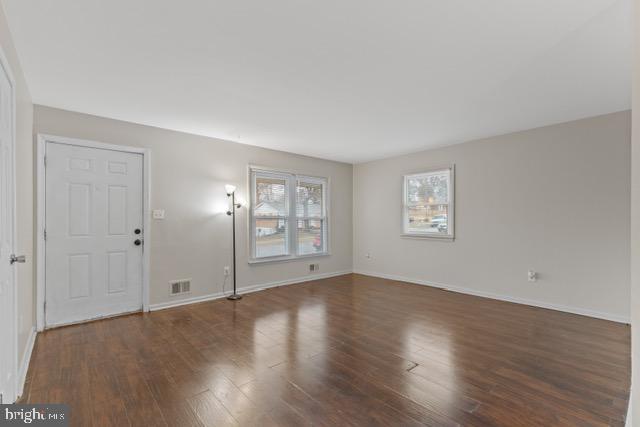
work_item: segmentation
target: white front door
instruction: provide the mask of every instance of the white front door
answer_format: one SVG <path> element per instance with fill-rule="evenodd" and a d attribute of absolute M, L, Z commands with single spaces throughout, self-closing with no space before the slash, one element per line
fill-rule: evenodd
<path fill-rule="evenodd" d="M 48 327 L 140 310 L 142 306 L 143 196 L 143 159 L 141 154 L 47 142 L 45 174 L 46 185 L 45 230 L 46 234 L 45 321 Z"/>
<path fill-rule="evenodd" d="M 14 249 L 14 239 L 15 221 L 14 214 L 15 198 L 14 167 L 14 131 L 13 86 L 9 78 L 9 74 L 0 61 L 0 393 L 4 403 L 11 403 L 16 398 L 15 394 L 17 362 L 15 310 L 15 265 L 11 261 Z"/>

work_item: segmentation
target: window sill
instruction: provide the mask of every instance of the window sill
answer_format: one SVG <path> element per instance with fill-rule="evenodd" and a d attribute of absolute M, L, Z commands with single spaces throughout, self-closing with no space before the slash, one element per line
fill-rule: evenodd
<path fill-rule="evenodd" d="M 453 241 L 455 240 L 454 236 L 450 235 L 434 235 L 426 234 L 408 233 L 404 233 L 400 236 L 404 238 L 427 239 L 434 240 L 449 241 Z"/>
<path fill-rule="evenodd" d="M 330 252 L 322 252 L 324 253 L 304 254 L 306 255 L 286 256 L 274 257 L 255 259 L 249 259 L 247 264 L 254 265 L 293 261 L 308 259 L 309 258 L 330 256 Z"/>

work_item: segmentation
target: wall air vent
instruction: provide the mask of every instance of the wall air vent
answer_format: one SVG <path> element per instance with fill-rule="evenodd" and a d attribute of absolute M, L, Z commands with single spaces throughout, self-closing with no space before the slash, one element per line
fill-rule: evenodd
<path fill-rule="evenodd" d="M 182 280 L 176 280 L 169 283 L 169 292 L 170 296 L 186 294 L 190 293 L 191 289 L 191 279 L 184 279 Z"/>

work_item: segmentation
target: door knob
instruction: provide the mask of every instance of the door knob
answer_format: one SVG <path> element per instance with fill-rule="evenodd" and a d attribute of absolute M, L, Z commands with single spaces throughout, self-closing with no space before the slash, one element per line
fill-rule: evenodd
<path fill-rule="evenodd" d="M 26 256 L 22 255 L 21 256 L 17 256 L 14 254 L 13 253 L 10 257 L 10 263 L 11 265 L 15 263 L 25 263 L 26 261 Z"/>
<path fill-rule="evenodd" d="M 134 243 L 136 246 L 140 246 L 142 242 L 140 239 L 136 239 L 134 242 Z"/>
<path fill-rule="evenodd" d="M 137 235 L 141 234 L 141 229 L 138 228 L 134 230 L 134 233 Z"/>

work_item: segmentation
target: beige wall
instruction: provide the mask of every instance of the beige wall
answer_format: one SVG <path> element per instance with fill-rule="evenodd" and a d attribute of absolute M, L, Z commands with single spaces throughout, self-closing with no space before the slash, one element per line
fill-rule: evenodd
<path fill-rule="evenodd" d="M 238 288 L 274 282 L 309 277 L 308 264 L 314 262 L 321 264 L 319 274 L 352 271 L 352 165 L 323 160 L 119 121 L 44 107 L 36 105 L 34 117 L 34 132 L 98 141 L 107 143 L 149 148 L 151 152 L 151 209 L 166 209 L 166 219 L 151 221 L 151 304 L 158 304 L 177 300 L 168 296 L 168 282 L 173 279 L 193 278 L 191 297 L 213 294 L 222 291 L 224 266 L 231 265 L 231 221 L 225 213 L 228 205 L 224 185 L 229 183 L 238 186 L 238 196 L 247 200 L 248 165 L 253 164 L 330 178 L 330 256 L 286 262 L 252 265 L 247 264 L 247 208 L 240 210 L 237 227 Z M 227 281 L 226 290 L 230 290 L 232 284 Z"/>
<path fill-rule="evenodd" d="M 635 426 L 640 426 L 640 312 L 640 42 L 640 0 L 635 0 L 635 40 L 632 105 L 632 175 L 631 238 L 631 302 L 632 324 L 632 347 L 633 351 L 632 364 L 633 371 L 632 386 L 633 391 L 630 414 L 635 421 Z"/>
<path fill-rule="evenodd" d="M 354 166 L 354 270 L 377 275 L 396 276 L 415 281 L 429 282 L 488 296 L 499 296 L 523 302 L 527 301 L 622 320 L 629 320 L 630 114 L 626 111 L 417 153 Z M 456 165 L 456 241 L 450 242 L 401 237 L 401 175 L 451 163 Z M 541 276 L 537 283 L 527 282 L 527 269 L 536 269 Z"/>
<path fill-rule="evenodd" d="M 4 54 L 8 60 L 16 83 L 16 102 L 17 106 L 16 127 L 16 187 L 17 216 L 16 220 L 17 232 L 16 253 L 27 255 L 27 263 L 17 265 L 18 311 L 18 362 L 20 367 L 30 334 L 35 325 L 33 282 L 34 275 L 33 228 L 34 187 L 33 182 L 33 157 L 32 130 L 33 106 L 11 37 L 3 10 L 0 4 L 0 45 Z"/>

